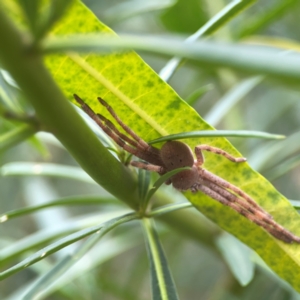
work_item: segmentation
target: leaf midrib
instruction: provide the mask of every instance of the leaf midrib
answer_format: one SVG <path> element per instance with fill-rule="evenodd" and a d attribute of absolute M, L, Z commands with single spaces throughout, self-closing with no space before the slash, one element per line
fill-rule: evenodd
<path fill-rule="evenodd" d="M 115 95 L 119 99 L 126 105 L 146 122 L 162 136 L 165 136 L 169 134 L 165 129 L 143 110 L 139 106 L 132 102 L 130 98 L 123 93 L 109 80 L 98 71 L 94 68 L 78 55 L 73 53 L 68 53 L 68 56 L 78 65 L 94 78 L 98 81 Z"/>

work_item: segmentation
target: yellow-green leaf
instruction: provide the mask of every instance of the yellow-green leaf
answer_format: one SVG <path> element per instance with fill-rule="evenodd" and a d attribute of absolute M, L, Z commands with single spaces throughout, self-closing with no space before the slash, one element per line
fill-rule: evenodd
<path fill-rule="evenodd" d="M 199 115 L 181 99 L 172 88 L 159 78 L 155 72 L 134 52 L 101 55 L 69 53 L 65 55 L 52 55 L 46 58 L 46 62 L 53 75 L 71 102 L 73 93 L 78 94 L 96 111 L 108 116 L 105 110 L 98 104 L 97 97 L 101 96 L 114 108 L 119 116 L 133 129 L 146 140 L 152 140 L 159 137 L 180 132 L 212 129 L 209 125 L 203 121 Z M 272 237 L 262 229 L 230 209 L 200 193 L 194 194 L 187 192 L 186 196 L 201 212 L 255 250 L 275 272 L 291 284 L 296 290 L 300 291 L 300 274 L 299 270 L 300 258 L 299 245 L 291 244 L 286 244 Z M 274 216 L 275 220 L 294 233 L 300 236 L 300 219 L 297 213 L 287 200 L 263 177 L 251 169 L 247 163 L 235 164 L 221 157 L 207 152 L 206 157 L 205 168 L 241 188 L 257 201 L 262 207 Z M 55 35 L 62 35 L 76 33 L 106 32 L 113 33 L 104 25 L 84 6 L 79 2 L 75 2 L 51 33 Z M 225 138 L 197 138 L 184 141 L 193 148 L 198 144 L 209 144 L 223 149 L 236 156 L 240 155 Z"/>

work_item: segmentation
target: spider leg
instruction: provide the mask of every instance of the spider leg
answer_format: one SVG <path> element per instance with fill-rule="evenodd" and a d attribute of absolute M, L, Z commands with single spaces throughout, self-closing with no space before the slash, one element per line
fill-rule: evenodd
<path fill-rule="evenodd" d="M 145 142 L 140 138 L 120 120 L 116 115 L 110 106 L 108 106 L 105 101 L 101 99 L 101 104 L 105 103 L 109 108 L 109 111 L 114 113 L 114 117 L 121 122 L 123 129 L 127 128 L 126 132 L 133 133 L 135 140 L 133 140 L 128 137 L 120 132 L 113 124 L 113 123 L 100 114 L 96 114 L 78 95 L 74 94 L 74 98 L 80 105 L 85 112 L 101 127 L 104 132 L 108 135 L 122 148 L 126 151 L 142 159 L 151 163 L 159 165 L 163 165 L 160 156 L 160 150 L 147 144 L 147 149 L 142 145 L 147 142 Z M 141 145 L 140 141 L 143 141 Z"/>
<path fill-rule="evenodd" d="M 233 202 L 232 202 L 223 196 L 213 190 L 209 187 L 201 183 L 197 185 L 197 189 L 201 191 L 205 194 L 221 203 L 222 204 L 230 207 L 236 211 L 238 213 L 244 216 L 251 221 L 258 225 L 262 227 L 272 235 L 278 239 L 283 241 L 287 243 L 291 243 L 295 241 L 295 242 L 300 243 L 300 238 L 294 235 L 282 227 L 280 231 L 279 228 L 275 228 L 265 223 L 247 210 Z M 277 225 L 281 227 L 278 223 Z"/>
<path fill-rule="evenodd" d="M 115 112 L 112 108 L 106 101 L 99 97 L 98 98 L 99 102 L 103 105 L 118 123 L 124 130 L 126 132 L 134 139 L 132 140 L 127 137 L 123 139 L 125 140 L 133 146 L 134 146 L 139 150 L 134 155 L 153 164 L 158 165 L 163 165 L 163 163 L 160 157 L 160 150 L 148 144 L 131 129 L 125 124 L 122 121 Z M 122 137 L 126 136 L 124 135 L 117 130 L 114 125 L 110 128 L 118 135 Z M 110 122 L 106 124 L 110 127 L 111 122 Z M 105 119 L 104 116 L 103 119 Z"/>
<path fill-rule="evenodd" d="M 161 174 L 165 173 L 165 169 L 161 166 L 153 165 L 154 164 L 149 164 L 139 161 L 131 161 L 131 163 L 130 164 L 135 167 L 150 171 L 156 172 L 160 174 Z"/>
<path fill-rule="evenodd" d="M 221 149 L 207 145 L 199 145 L 195 147 L 195 153 L 197 157 L 198 165 L 200 166 L 202 165 L 204 161 L 202 153 L 202 149 L 203 150 L 215 153 L 216 154 L 221 155 L 233 162 L 244 162 L 248 159 L 242 157 L 238 158 L 236 158 L 231 155 L 225 151 Z"/>
<path fill-rule="evenodd" d="M 105 125 L 111 129 L 111 131 L 115 132 L 116 135 L 120 137 L 120 138 L 128 143 L 133 146 L 136 147 L 138 146 L 138 143 L 134 140 L 131 139 L 127 136 L 119 131 L 111 121 L 103 116 L 104 115 L 98 114 L 97 114 L 98 116 L 102 121 Z"/>
<path fill-rule="evenodd" d="M 141 148 L 145 149 L 145 150 L 149 148 L 151 146 L 147 143 L 132 130 L 125 124 L 122 121 L 117 115 L 110 105 L 104 100 L 102 98 L 98 97 L 99 102 L 105 107 L 118 123 L 133 139 L 137 141 Z"/>
<path fill-rule="evenodd" d="M 272 219 L 270 218 L 268 213 L 259 211 L 256 209 L 250 206 L 250 204 L 237 197 L 235 194 L 233 194 L 229 191 L 213 183 L 206 180 L 203 180 L 204 185 L 206 186 L 231 202 L 235 202 L 235 203 L 249 212 L 254 215 L 260 221 L 265 224 L 260 226 L 264 227 L 267 230 L 269 230 L 269 227 L 273 228 L 278 234 L 290 239 L 295 240 L 295 238 L 299 240 L 300 242 L 300 239 L 294 235 Z"/>
<path fill-rule="evenodd" d="M 241 197 L 247 202 L 254 208 L 266 214 L 268 214 L 269 218 L 273 217 L 270 215 L 261 208 L 250 196 L 237 187 L 228 182 L 214 174 L 202 168 L 198 168 L 199 173 L 200 177 L 201 177 L 210 181 L 218 185 L 228 189 L 239 195 Z"/>
<path fill-rule="evenodd" d="M 137 149 L 126 144 L 126 143 L 111 127 L 107 126 L 104 124 L 102 119 L 91 109 L 89 105 L 86 104 L 78 95 L 74 94 L 74 96 L 75 100 L 79 103 L 83 110 L 89 115 L 91 119 L 93 119 L 100 128 L 109 136 L 121 147 L 128 152 L 132 154 L 137 156 L 138 151 Z"/>
<path fill-rule="evenodd" d="M 196 159 L 195 163 L 197 167 L 201 167 L 203 165 L 204 161 L 204 157 L 202 152 L 201 149 L 198 149 L 199 146 L 196 146 L 195 148 L 195 152 L 197 160 Z"/>
<path fill-rule="evenodd" d="M 208 180 L 202 180 L 203 183 L 211 189 L 228 200 L 236 203 L 243 208 L 256 215 L 268 223 L 271 219 L 271 222 L 274 222 L 268 213 L 264 211 L 258 210 L 243 199 L 239 198 L 238 196 L 234 194 L 230 191 Z"/>

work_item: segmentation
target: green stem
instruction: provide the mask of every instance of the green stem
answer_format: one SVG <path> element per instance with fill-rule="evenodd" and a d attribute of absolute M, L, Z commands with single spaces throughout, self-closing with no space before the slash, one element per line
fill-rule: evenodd
<path fill-rule="evenodd" d="M 37 128 L 31 125 L 24 124 L 11 130 L 1 135 L 0 136 L 0 151 L 4 151 L 16 145 L 25 140 L 37 132 Z"/>
<path fill-rule="evenodd" d="M 10 73 L 24 93 L 35 109 L 39 121 L 51 132 L 56 136 L 87 173 L 98 183 L 111 193 L 128 204 L 132 208 L 137 209 L 138 203 L 136 183 L 128 170 L 109 153 L 79 116 L 71 105 L 66 99 L 43 64 L 43 58 L 34 53 L 28 52 L 28 38 L 23 33 L 22 35 L 1 10 L 0 13 L 0 39 L 3 46 L 0 50 L 0 62 L 5 69 Z"/>

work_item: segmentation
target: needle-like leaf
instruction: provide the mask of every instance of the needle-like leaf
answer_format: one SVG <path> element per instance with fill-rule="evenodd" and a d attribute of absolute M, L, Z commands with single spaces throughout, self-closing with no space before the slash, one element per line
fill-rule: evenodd
<path fill-rule="evenodd" d="M 171 274 L 169 268 L 164 252 L 159 240 L 158 235 L 154 227 L 154 222 L 146 218 L 142 220 L 145 235 L 147 250 L 148 255 L 150 264 L 152 287 L 152 300 L 178 300 L 178 298 L 174 282 Z"/>

